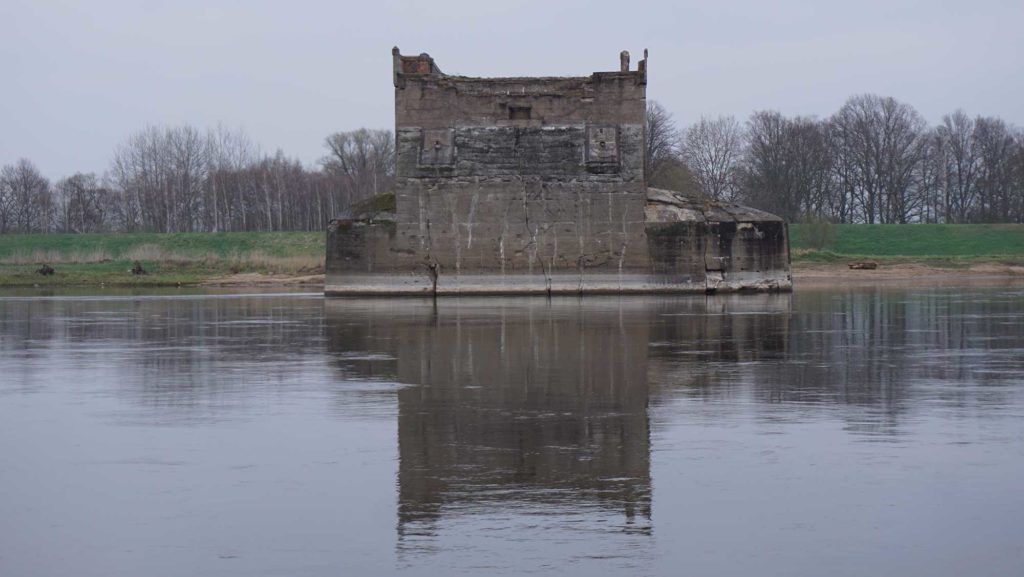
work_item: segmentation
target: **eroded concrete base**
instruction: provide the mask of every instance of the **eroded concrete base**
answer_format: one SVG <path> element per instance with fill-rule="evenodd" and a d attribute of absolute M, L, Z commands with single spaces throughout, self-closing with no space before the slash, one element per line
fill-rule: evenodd
<path fill-rule="evenodd" d="M 785 292 L 792 289 L 792 282 L 788 275 L 772 278 L 756 275 L 732 275 L 712 274 L 704 278 L 672 277 L 657 275 L 633 274 L 614 275 L 592 274 L 515 275 L 481 274 L 451 276 L 439 275 L 436 286 L 430 276 L 413 274 L 350 274 L 329 277 L 325 286 L 325 294 L 329 296 L 369 296 L 462 295 L 560 295 L 583 294 L 697 294 L 721 292 Z"/>
<path fill-rule="evenodd" d="M 584 237 L 577 231 L 581 226 L 563 227 L 572 234 L 562 234 L 553 226 L 520 240 L 532 250 L 508 250 L 498 231 L 514 227 L 500 217 L 492 227 L 481 226 L 487 234 L 472 237 L 454 232 L 441 234 L 440 227 L 425 217 L 425 221 L 402 225 L 391 222 L 335 221 L 329 229 L 326 295 L 432 295 L 601 294 L 754 292 L 785 292 L 792 289 L 786 224 L 776 216 L 733 204 L 717 202 L 672 191 L 649 189 L 643 225 L 617 243 L 607 242 L 610 233 L 600 232 Z M 418 228 L 430 230 L 430 235 L 418 236 Z M 605 258 L 592 258 L 603 250 L 608 252 Z"/>

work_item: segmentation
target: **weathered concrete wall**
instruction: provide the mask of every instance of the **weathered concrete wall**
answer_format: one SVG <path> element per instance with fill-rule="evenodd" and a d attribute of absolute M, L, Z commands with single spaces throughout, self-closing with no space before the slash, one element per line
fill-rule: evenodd
<path fill-rule="evenodd" d="M 585 292 L 683 292 L 745 288 L 762 276 L 762 261 L 783 254 L 785 277 L 753 288 L 785 289 L 788 281 L 788 248 L 784 226 L 753 227 L 715 205 L 693 225 L 652 219 L 644 170 L 646 61 L 635 71 L 624 69 L 571 78 L 470 78 L 444 75 L 428 55 L 404 56 L 395 51 L 396 149 L 396 209 L 391 224 L 332 223 L 328 235 L 327 290 L 329 294 Z M 782 240 L 781 254 L 777 242 L 767 249 L 761 239 Z"/>
<path fill-rule="evenodd" d="M 641 219 L 627 211 L 633 206 L 616 193 L 572 195 L 564 201 L 574 204 L 575 218 L 551 222 L 550 213 L 543 210 L 555 196 L 518 198 L 498 191 L 491 195 L 469 186 L 463 191 L 440 195 L 422 194 L 423 212 L 436 217 L 422 221 L 423 227 L 404 228 L 392 222 L 376 224 L 334 222 L 329 232 L 328 285 L 340 294 L 453 294 L 710 292 L 748 290 L 783 291 L 791 289 L 787 228 L 780 218 L 741 206 L 650 188 Z M 586 235 L 596 226 L 604 228 L 604 235 Z"/>
<path fill-rule="evenodd" d="M 647 235 L 653 272 L 671 277 L 674 283 L 690 283 L 703 284 L 707 292 L 738 290 L 787 290 L 791 288 L 788 230 L 785 222 L 777 216 L 731 203 L 715 202 L 693 195 L 658 189 L 649 189 L 646 211 Z"/>
<path fill-rule="evenodd" d="M 586 77 L 471 78 L 438 74 L 401 74 L 396 85 L 396 128 L 448 129 L 457 126 L 499 127 L 505 126 L 534 127 L 595 123 L 622 124 L 643 124 L 645 110 L 646 74 L 638 71 L 621 72 L 598 72 Z M 529 108 L 529 118 L 525 118 L 524 108 Z"/>
<path fill-rule="evenodd" d="M 466 180 L 482 185 L 499 184 L 505 181 L 534 177 L 546 181 L 570 181 L 584 188 L 590 183 L 618 183 L 624 191 L 643 192 L 643 125 L 626 125 L 592 128 L 580 124 L 571 125 L 532 127 L 526 126 L 466 127 L 438 130 L 411 128 L 398 129 L 397 138 L 397 176 L 399 180 Z M 587 144 L 590 136 L 594 141 L 593 145 Z"/>

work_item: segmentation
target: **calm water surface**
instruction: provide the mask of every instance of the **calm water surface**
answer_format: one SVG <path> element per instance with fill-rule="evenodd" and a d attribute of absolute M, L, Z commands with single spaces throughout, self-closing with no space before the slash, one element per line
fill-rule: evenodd
<path fill-rule="evenodd" d="M 400 575 L 1020 575 L 1024 566 L 1024 288 L 811 290 L 789 295 L 729 297 L 409 300 L 327 300 L 312 294 L 111 294 L 104 296 L 0 294 L 0 576 Z"/>

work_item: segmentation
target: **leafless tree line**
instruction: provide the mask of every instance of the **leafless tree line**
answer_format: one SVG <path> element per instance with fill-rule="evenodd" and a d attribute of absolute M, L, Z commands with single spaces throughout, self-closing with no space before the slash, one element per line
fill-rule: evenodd
<path fill-rule="evenodd" d="M 818 220 L 847 223 L 943 223 L 1024 222 L 1024 131 L 994 117 L 971 117 L 959 110 L 944 117 L 938 126 L 931 127 L 912 106 L 887 97 L 861 95 L 850 98 L 831 118 L 787 117 L 777 111 L 757 111 L 743 125 L 733 117 L 704 118 L 678 131 L 670 115 L 657 102 L 648 104 L 648 139 L 657 134 L 656 158 L 648 157 L 648 174 L 653 186 L 699 191 L 714 198 L 741 202 L 779 214 L 791 221 Z"/>
<path fill-rule="evenodd" d="M 278 151 L 272 155 L 262 153 L 244 132 L 218 128 L 204 132 L 188 125 L 176 127 L 149 127 L 131 135 L 114 152 L 110 167 L 102 176 L 92 173 L 76 173 L 51 184 L 29 160 L 24 159 L 0 169 L 0 232 L 100 232 L 105 231 L 150 232 L 322 230 L 329 219 L 345 212 L 352 203 L 392 188 L 394 172 L 394 139 L 390 131 L 361 129 L 333 134 L 324 139 L 328 154 L 312 169 Z"/>
<path fill-rule="evenodd" d="M 930 127 L 912 106 L 884 96 L 853 96 L 831 118 L 787 117 L 776 111 L 756 111 L 742 124 L 733 117 L 704 118 L 680 131 L 668 111 L 655 101 L 648 104 L 645 161 L 651 186 L 700 191 L 716 199 L 738 201 L 779 214 L 792 221 L 815 220 L 850 223 L 911 223 L 1024 222 L 1024 131 L 994 117 L 971 117 L 959 110 L 944 117 L 938 126 Z M 116 150 L 105 174 L 76 173 L 52 184 L 25 158 L 0 169 L 0 233 L 27 232 L 321 230 L 329 219 L 346 212 L 352 203 L 392 189 L 394 179 L 395 143 L 391 131 L 362 129 L 332 134 L 325 139 L 326 154 L 317 167 L 308 167 L 280 152 L 263 154 L 244 132 L 218 128 L 205 131 L 189 126 L 149 127 L 131 135 Z"/>

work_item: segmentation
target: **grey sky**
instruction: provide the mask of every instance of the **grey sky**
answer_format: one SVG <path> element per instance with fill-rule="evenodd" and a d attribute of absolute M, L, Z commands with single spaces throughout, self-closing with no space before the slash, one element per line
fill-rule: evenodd
<path fill-rule="evenodd" d="M 328 133 L 362 126 L 392 128 L 393 118 L 390 48 L 397 44 L 405 54 L 429 52 L 445 72 L 477 76 L 578 75 L 617 68 L 619 50 L 630 49 L 635 61 L 645 47 L 650 49 L 649 97 L 663 103 L 683 125 L 705 115 L 733 114 L 742 120 L 756 109 L 776 109 L 788 114 L 830 116 L 850 95 L 867 92 L 895 97 L 914 106 L 932 123 L 960 106 L 970 114 L 996 115 L 1024 126 L 1024 2 L 985 0 L 962 2 L 900 0 L 828 2 L 689 1 L 633 2 L 435 0 L 403 3 L 384 1 L 95 1 L 3 0 L 0 5 L 0 165 L 30 157 L 50 179 L 81 171 L 105 171 L 114 147 L 132 132 L 150 124 L 241 127 L 269 153 L 278 148 L 311 164 L 323 155 L 323 139 Z"/>

